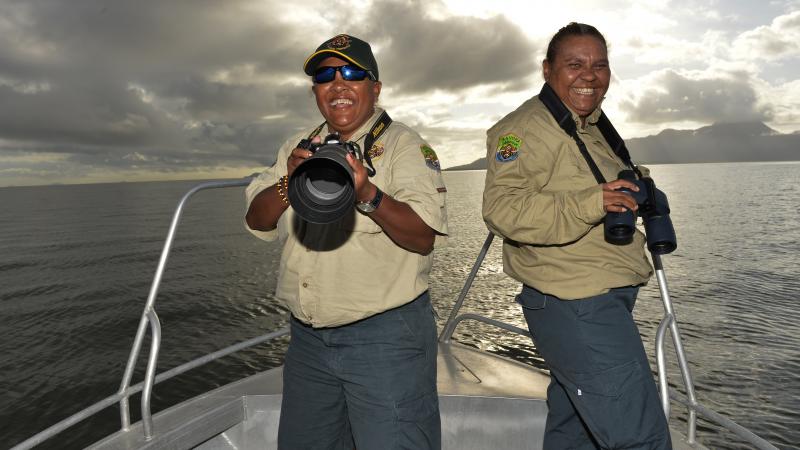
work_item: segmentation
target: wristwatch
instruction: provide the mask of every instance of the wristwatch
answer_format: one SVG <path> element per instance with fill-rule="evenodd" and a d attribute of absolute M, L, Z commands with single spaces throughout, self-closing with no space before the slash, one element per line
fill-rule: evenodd
<path fill-rule="evenodd" d="M 376 193 L 374 197 L 371 201 L 365 202 L 357 202 L 356 207 L 361 211 L 365 213 L 370 213 L 376 210 L 381 202 L 383 198 L 383 193 L 380 189 L 376 187 Z"/>

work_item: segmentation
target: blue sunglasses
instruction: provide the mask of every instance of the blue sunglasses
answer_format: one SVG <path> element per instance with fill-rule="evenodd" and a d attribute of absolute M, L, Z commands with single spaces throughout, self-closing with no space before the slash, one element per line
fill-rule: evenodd
<path fill-rule="evenodd" d="M 331 66 L 320 67 L 316 69 L 312 78 L 314 83 L 320 84 L 334 81 L 337 71 L 341 73 L 342 79 L 346 81 L 362 81 L 368 77 L 372 80 L 375 81 L 374 75 L 369 71 L 365 70 L 353 65 L 344 65 L 335 67 Z"/>

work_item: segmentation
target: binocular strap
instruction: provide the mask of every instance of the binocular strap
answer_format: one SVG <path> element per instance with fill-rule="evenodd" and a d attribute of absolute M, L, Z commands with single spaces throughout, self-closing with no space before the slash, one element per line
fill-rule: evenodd
<path fill-rule="evenodd" d="M 540 93 L 539 98 L 559 125 L 577 144 L 592 173 L 599 184 L 607 183 L 605 179 L 577 132 L 577 128 L 570 112 L 549 85 L 545 82 Z M 601 115 L 597 123 L 598 128 L 606 141 L 614 153 L 641 178 L 641 172 L 633 163 L 624 142 L 605 114 L 601 112 Z"/>

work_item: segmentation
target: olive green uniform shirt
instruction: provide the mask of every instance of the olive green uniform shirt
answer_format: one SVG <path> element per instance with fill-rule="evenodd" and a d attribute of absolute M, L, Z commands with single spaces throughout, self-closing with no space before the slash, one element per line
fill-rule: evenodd
<path fill-rule="evenodd" d="M 338 222 L 322 225 L 305 222 L 289 207 L 281 216 L 275 230 L 264 232 L 249 229 L 253 234 L 265 240 L 281 239 L 283 246 L 279 269 L 276 296 L 286 303 L 291 312 L 298 320 L 316 327 L 331 327 L 351 323 L 409 302 L 428 289 L 433 254 L 422 255 L 408 251 L 395 244 L 371 218 L 355 209 Z M 441 235 L 448 234 L 445 201 L 446 191 L 436 155 L 418 134 L 403 124 L 394 121 L 376 141 L 369 152 L 377 174 L 370 179 L 373 184 L 398 201 L 408 204 L 425 223 Z M 289 139 L 278 151 L 276 163 L 252 181 L 246 191 L 246 200 L 248 205 L 259 192 L 275 184 L 279 178 L 287 173 L 287 158 L 301 138 L 306 137 L 312 132 L 311 128 Z M 363 147 L 365 135 L 383 111 L 377 108 L 375 114 L 352 136 L 358 138 L 356 142 Z M 441 244 L 443 236 L 437 236 L 436 245 Z"/>
<path fill-rule="evenodd" d="M 504 238 L 503 253 L 504 271 L 515 279 L 545 293 L 564 299 L 580 299 L 608 292 L 612 288 L 642 284 L 648 280 L 652 271 L 644 250 L 644 236 L 638 229 L 631 244 L 619 246 L 607 243 L 604 238 L 602 191 L 574 140 L 561 129 L 541 101 L 535 96 L 495 124 L 487 133 L 487 154 L 488 164 L 483 202 L 483 217 L 491 231 Z M 579 135 L 607 181 L 615 180 L 620 170 L 627 168 L 607 144 L 596 124 L 601 112 L 599 108 L 587 118 L 586 127 L 582 129 L 579 117 L 573 112 Z"/>

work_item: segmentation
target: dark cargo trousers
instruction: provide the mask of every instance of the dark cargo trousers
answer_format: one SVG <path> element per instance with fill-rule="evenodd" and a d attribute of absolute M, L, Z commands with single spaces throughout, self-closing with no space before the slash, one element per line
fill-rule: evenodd
<path fill-rule="evenodd" d="M 670 435 L 657 390 L 632 312 L 638 291 L 637 287 L 616 288 L 605 294 L 578 300 L 563 300 L 543 293 L 524 285 L 522 291 L 517 297 L 538 350 L 551 370 L 551 382 L 548 388 L 548 414 L 543 448 L 547 450 L 580 449 L 671 449 Z"/>
<path fill-rule="evenodd" d="M 291 319 L 291 338 L 284 365 L 284 384 L 277 447 L 282 450 L 349 449 L 440 449 L 441 436 L 436 379 L 437 338 L 435 321 L 429 295 L 425 292 L 410 303 L 354 323 L 339 327 L 316 329 Z"/>

